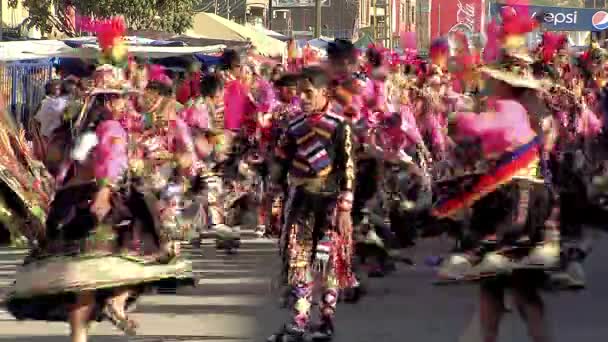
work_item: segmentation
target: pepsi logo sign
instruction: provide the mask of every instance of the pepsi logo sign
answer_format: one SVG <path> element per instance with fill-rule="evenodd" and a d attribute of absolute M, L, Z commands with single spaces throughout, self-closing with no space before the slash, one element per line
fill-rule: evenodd
<path fill-rule="evenodd" d="M 604 11 L 599 11 L 593 15 L 592 19 L 592 23 L 593 27 L 599 30 L 601 30 L 608 29 L 608 13 Z"/>
<path fill-rule="evenodd" d="M 550 12 L 548 11 L 541 14 L 543 22 L 550 25 L 556 26 L 562 24 L 577 24 L 578 12 L 576 11 L 568 13 L 557 12 Z M 531 16 L 532 18 L 536 18 L 539 14 L 538 12 L 533 12 Z"/>

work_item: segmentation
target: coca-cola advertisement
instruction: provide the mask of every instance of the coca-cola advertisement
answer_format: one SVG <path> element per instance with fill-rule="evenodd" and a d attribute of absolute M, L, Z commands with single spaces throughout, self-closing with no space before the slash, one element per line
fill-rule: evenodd
<path fill-rule="evenodd" d="M 473 34 L 481 32 L 483 26 L 484 10 L 483 0 L 432 0 L 431 5 L 430 22 L 431 40 L 443 36 L 448 36 L 452 33 L 459 31 L 466 33 L 469 36 Z"/>

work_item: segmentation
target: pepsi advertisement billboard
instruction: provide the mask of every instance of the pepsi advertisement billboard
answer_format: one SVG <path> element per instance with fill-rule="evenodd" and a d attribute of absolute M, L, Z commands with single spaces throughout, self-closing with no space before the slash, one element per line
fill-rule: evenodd
<path fill-rule="evenodd" d="M 602 31 L 608 28 L 608 10 L 599 9 L 581 8 L 547 7 L 549 6 L 528 6 L 524 7 L 510 6 L 515 8 L 518 12 L 523 11 L 527 11 L 530 16 L 542 19 L 542 28 L 547 31 Z M 493 4 L 491 11 L 492 16 L 498 15 L 500 8 L 509 5 L 499 4 Z"/>

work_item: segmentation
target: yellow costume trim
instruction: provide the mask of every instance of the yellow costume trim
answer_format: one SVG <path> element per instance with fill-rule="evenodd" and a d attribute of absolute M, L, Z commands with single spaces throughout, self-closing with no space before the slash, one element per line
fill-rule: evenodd
<path fill-rule="evenodd" d="M 352 191 L 354 185 L 355 173 L 354 166 L 354 162 L 352 154 L 353 145 L 352 140 L 351 129 L 349 125 L 345 125 L 345 130 L 344 134 L 345 140 L 344 144 L 345 148 L 344 152 L 346 157 L 345 174 L 345 186 L 347 191 Z"/>

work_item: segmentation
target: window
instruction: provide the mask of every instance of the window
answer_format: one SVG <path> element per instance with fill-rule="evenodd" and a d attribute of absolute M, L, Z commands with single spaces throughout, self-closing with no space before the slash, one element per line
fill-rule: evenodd
<path fill-rule="evenodd" d="M 606 0 L 585 0 L 584 3 L 584 7 L 587 8 L 605 8 L 606 6 Z"/>

